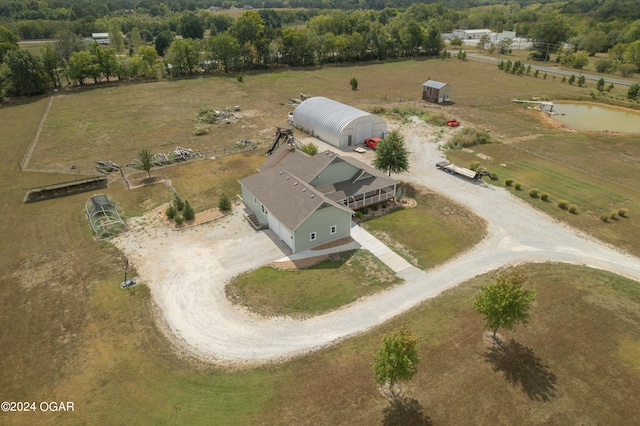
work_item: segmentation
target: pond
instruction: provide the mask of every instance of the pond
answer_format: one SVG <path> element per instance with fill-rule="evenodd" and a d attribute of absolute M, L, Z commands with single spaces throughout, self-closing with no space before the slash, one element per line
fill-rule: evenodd
<path fill-rule="evenodd" d="M 556 103 L 552 109 L 558 115 L 551 115 L 551 118 L 566 125 L 566 127 L 576 130 L 583 131 L 604 131 L 624 133 L 636 133 L 640 134 L 640 111 L 633 111 L 608 107 L 600 105 L 568 103 Z"/>

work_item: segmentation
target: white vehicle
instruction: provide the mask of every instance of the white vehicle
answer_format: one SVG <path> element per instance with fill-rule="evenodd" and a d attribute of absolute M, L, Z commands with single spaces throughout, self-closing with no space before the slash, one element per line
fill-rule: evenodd
<path fill-rule="evenodd" d="M 127 288 L 136 284 L 136 280 L 131 278 L 129 278 L 121 283 L 121 287 L 123 288 Z"/>
<path fill-rule="evenodd" d="M 289 112 L 288 115 L 288 120 L 289 124 L 293 124 L 293 112 Z"/>
<path fill-rule="evenodd" d="M 364 153 L 367 151 L 362 147 L 356 147 L 354 150 L 355 152 L 360 153 Z"/>

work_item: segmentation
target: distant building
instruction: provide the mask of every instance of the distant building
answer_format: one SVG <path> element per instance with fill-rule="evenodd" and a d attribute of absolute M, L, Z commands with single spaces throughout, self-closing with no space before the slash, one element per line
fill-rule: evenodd
<path fill-rule="evenodd" d="M 423 100 L 431 102 L 438 103 L 448 102 L 450 99 L 451 86 L 448 84 L 431 80 L 429 80 L 423 84 L 422 97 Z"/>
<path fill-rule="evenodd" d="M 109 33 L 92 33 L 92 38 L 101 45 L 108 45 L 109 43 Z"/>
<path fill-rule="evenodd" d="M 492 32 L 488 29 L 474 29 L 472 30 L 466 29 L 453 30 L 453 36 L 459 38 L 463 40 L 478 40 L 484 35 L 490 35 Z"/>

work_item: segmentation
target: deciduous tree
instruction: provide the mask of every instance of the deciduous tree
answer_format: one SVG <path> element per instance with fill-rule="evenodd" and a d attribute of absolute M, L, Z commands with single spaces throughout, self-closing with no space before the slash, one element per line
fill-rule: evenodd
<path fill-rule="evenodd" d="M 211 60 L 218 61 L 226 74 L 233 68 L 233 62 L 237 59 L 240 52 L 240 46 L 237 40 L 231 35 L 227 33 L 223 33 L 209 38 L 206 44 L 206 50 L 208 55 Z"/>
<path fill-rule="evenodd" d="M 19 49 L 17 50 L 9 50 L 5 56 L 4 60 L 5 70 L 3 78 L 7 83 L 6 88 L 7 94 L 18 96 L 28 96 L 44 93 L 49 87 L 50 80 L 39 57 L 35 56 L 28 50 Z"/>
<path fill-rule="evenodd" d="M 153 165 L 153 160 L 154 154 L 150 148 L 145 146 L 140 149 L 137 157 L 138 163 L 141 169 L 147 172 L 150 179 L 150 172 Z"/>
<path fill-rule="evenodd" d="M 376 145 L 376 155 L 373 162 L 374 167 L 391 175 L 391 173 L 401 173 L 409 170 L 409 153 L 406 148 L 403 136 L 396 130 L 393 130 L 381 141 Z"/>
<path fill-rule="evenodd" d="M 405 324 L 391 333 L 383 337 L 383 341 L 382 345 L 374 355 L 374 362 L 372 366 L 374 373 L 375 382 L 380 386 L 388 385 L 393 397 L 396 398 L 394 387 L 397 383 L 409 380 L 417 373 L 417 366 L 420 360 L 418 352 L 418 346 L 421 338 L 415 335 L 411 329 Z"/>
<path fill-rule="evenodd" d="M 529 310 L 536 297 L 535 289 L 525 289 L 523 285 L 527 278 L 523 268 L 516 267 L 499 274 L 495 282 L 481 287 L 480 291 L 476 296 L 473 303 L 474 310 L 485 317 L 486 323 L 485 327 L 493 332 L 494 339 L 499 327 L 511 330 L 519 323 L 526 324 L 529 318 Z"/>

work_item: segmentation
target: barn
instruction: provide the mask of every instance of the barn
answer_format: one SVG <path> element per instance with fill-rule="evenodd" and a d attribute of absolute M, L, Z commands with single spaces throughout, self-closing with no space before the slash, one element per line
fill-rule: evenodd
<path fill-rule="evenodd" d="M 441 103 L 450 101 L 451 86 L 448 84 L 435 81 L 429 80 L 423 84 L 422 99 L 430 102 Z"/>
<path fill-rule="evenodd" d="M 322 97 L 311 97 L 299 104 L 293 115 L 293 126 L 336 147 L 344 149 L 351 146 L 363 143 L 365 138 L 374 137 L 384 138 L 387 127 L 386 122 L 380 117 L 330 99 Z"/>

